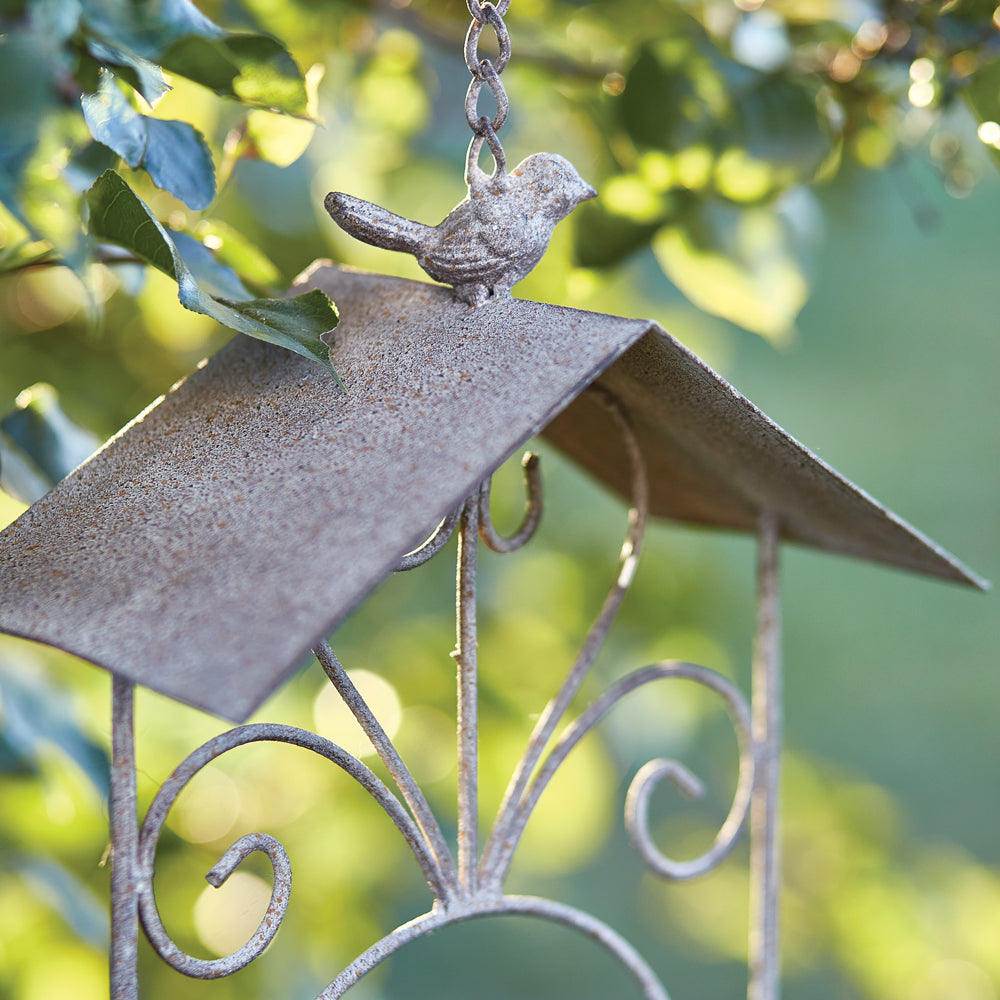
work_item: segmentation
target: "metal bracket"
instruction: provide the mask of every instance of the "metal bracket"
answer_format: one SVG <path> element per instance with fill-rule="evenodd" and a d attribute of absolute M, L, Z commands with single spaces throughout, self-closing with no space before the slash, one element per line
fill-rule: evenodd
<path fill-rule="evenodd" d="M 200 979 L 230 975 L 259 956 L 277 931 L 288 904 L 292 873 L 285 849 L 272 837 L 255 833 L 239 839 L 205 877 L 217 887 L 255 850 L 268 854 L 275 872 L 272 899 L 255 935 L 234 954 L 210 962 L 187 955 L 165 934 L 152 892 L 156 845 L 169 809 L 188 781 L 210 760 L 250 742 L 277 741 L 309 749 L 339 766 L 371 794 L 402 834 L 426 878 L 434 900 L 431 910 L 392 931 L 357 958 L 320 994 L 319 1000 L 333 1000 L 404 944 L 444 926 L 476 917 L 516 913 L 553 921 L 588 936 L 614 956 L 650 1000 L 669 1000 L 664 987 L 643 957 L 613 929 L 591 915 L 552 900 L 505 894 L 504 882 L 526 824 L 545 789 L 572 749 L 627 695 L 654 681 L 686 678 L 721 696 L 736 732 L 740 753 L 739 777 L 731 809 L 711 848 L 695 860 L 677 861 L 662 854 L 649 831 L 648 806 L 653 789 L 665 779 L 687 793 L 699 794 L 700 781 L 678 761 L 654 760 L 639 770 L 625 798 L 626 822 L 633 843 L 650 870 L 666 879 L 686 879 L 709 872 L 731 851 L 751 814 L 752 889 L 749 1000 L 776 1000 L 778 993 L 778 889 L 777 789 L 780 728 L 777 518 L 760 517 L 759 606 L 753 675 L 753 711 L 730 681 L 705 667 L 666 660 L 626 674 L 557 733 L 605 639 L 635 574 L 648 516 L 648 486 L 642 455 L 623 406 L 604 389 L 591 389 L 620 429 L 631 471 L 633 500 L 618 573 L 567 677 L 538 720 L 481 850 L 478 822 L 478 686 L 476 606 L 477 550 L 479 539 L 496 552 L 509 552 L 527 543 L 538 524 L 542 505 L 537 456 L 525 456 L 527 500 L 523 525 L 508 539 L 497 536 L 489 516 L 490 479 L 480 484 L 423 545 L 403 559 L 400 569 L 415 568 L 441 550 L 452 532 L 458 530 L 457 635 L 459 766 L 457 864 L 434 814 L 407 767 L 326 641 L 315 647 L 317 659 L 367 735 L 394 782 L 398 796 L 357 759 L 325 738 L 290 726 L 263 724 L 240 726 L 204 744 L 187 757 L 158 792 L 140 830 L 137 824 L 131 683 L 114 678 L 112 814 L 112 910 L 111 995 L 114 1000 L 138 1000 L 137 927 L 139 920 L 156 952 L 177 971 Z"/>

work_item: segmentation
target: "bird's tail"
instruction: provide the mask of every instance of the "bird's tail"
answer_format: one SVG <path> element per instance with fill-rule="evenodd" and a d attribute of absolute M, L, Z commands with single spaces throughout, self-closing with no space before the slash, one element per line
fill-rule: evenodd
<path fill-rule="evenodd" d="M 368 201 L 338 192 L 332 192 L 326 196 L 324 204 L 329 214 L 344 231 L 363 242 L 386 249 L 415 253 L 423 243 L 431 227 L 408 220 Z"/>

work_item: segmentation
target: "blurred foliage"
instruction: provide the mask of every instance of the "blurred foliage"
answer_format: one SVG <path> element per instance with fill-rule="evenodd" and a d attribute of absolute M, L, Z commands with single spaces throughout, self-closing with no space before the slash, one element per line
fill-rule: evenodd
<path fill-rule="evenodd" d="M 0 37 L 0 85 L 9 96 L 0 113 L 0 200 L 16 227 L 3 249 L 3 268 L 16 270 L 49 264 L 71 268 L 85 282 L 96 261 L 109 259 L 107 243 L 131 252 L 123 260 L 150 264 L 177 280 L 181 304 L 249 335 L 280 344 L 330 367 L 328 351 L 319 337 L 336 325 L 337 315 L 321 292 L 279 301 L 254 299 L 230 267 L 215 257 L 207 244 L 183 235 L 172 241 L 151 211 L 111 166 L 141 170 L 152 184 L 195 211 L 209 207 L 216 195 L 216 176 L 212 154 L 202 134 L 188 121 L 167 120 L 136 110 L 135 104 L 152 110 L 169 89 L 164 69 L 247 105 L 306 117 L 310 103 L 304 79 L 284 46 L 268 35 L 224 32 L 187 0 L 174 0 L 170 5 L 126 0 L 27 0 L 5 6 Z M 266 142 L 254 145 L 257 152 L 269 148 Z"/>
<path fill-rule="evenodd" d="M 245 306 L 280 292 L 317 256 L 420 278 L 414 261 L 350 242 L 321 212 L 326 190 L 346 190 L 432 223 L 463 196 L 466 7 L 461 0 L 203 2 L 3 1 L 0 8 L 0 407 L 0 523 L 4 523 L 221 343 Z M 912 167 L 935 174 L 946 197 L 969 195 L 1000 148 L 1000 52 L 993 4 L 829 1 L 514 0 L 508 17 L 515 54 L 504 77 L 513 109 L 502 137 L 511 162 L 540 148 L 566 154 L 601 193 L 557 229 L 549 255 L 517 290 L 526 297 L 658 318 L 718 366 L 753 351 L 734 325 L 788 346 L 818 282 L 825 228 L 847 231 L 838 246 L 859 264 L 817 308 L 837 317 L 825 349 L 833 407 L 859 409 L 859 383 L 917 424 L 922 413 L 902 392 L 922 316 L 910 312 L 892 356 L 888 334 L 855 321 L 892 287 L 858 292 L 864 269 L 896 254 L 909 237 L 853 249 L 868 211 L 858 168 L 891 177 L 917 228 L 930 229 L 948 202 L 913 190 Z M 786 765 L 786 971 L 789 995 L 916 1000 L 996 1000 L 1000 993 L 1000 878 L 977 830 L 996 828 L 988 792 L 977 828 L 948 841 L 934 825 L 962 783 L 950 778 L 904 805 L 851 766 L 822 762 L 799 749 Z M 297 876 L 287 926 L 264 958 L 227 981 L 179 981 L 142 945 L 142 977 L 148 996 L 314 996 L 347 960 L 430 902 L 416 867 L 383 815 L 336 770 L 287 747 L 250 747 L 207 768 L 180 798 L 158 851 L 158 892 L 167 928 L 195 954 L 218 955 L 243 942 L 262 908 L 270 872 L 254 859 L 222 890 L 207 889 L 201 877 L 238 834 L 262 828 L 286 843 Z M 690 757 L 713 790 L 702 804 L 657 802 L 659 842 L 681 854 L 703 850 L 726 810 L 736 764 L 719 706 L 678 684 L 626 702 L 549 789 L 518 857 L 511 888 L 567 900 L 602 915 L 652 957 L 673 996 L 739 995 L 745 974 L 746 852 L 697 885 L 665 886 L 643 876 L 616 818 L 630 774 L 651 755 Z M 105 996 L 107 677 L 64 656 L 0 638 L 0 994 L 13 1000 Z M 482 586 L 483 808 L 488 819 L 537 714 L 597 608 L 614 563 L 621 509 L 555 456 L 545 455 L 550 520 L 523 554 L 489 562 Z M 451 571 L 446 553 L 420 572 L 394 579 L 336 635 L 337 652 L 375 704 L 446 826 L 453 823 L 455 789 Z M 589 694 L 626 668 L 675 655 L 717 668 L 746 687 L 745 646 L 751 623 L 748 547 L 712 548 L 661 526 Z M 365 998 L 465 995 L 475 973 L 477 997 L 626 995 L 618 971 L 558 930 L 481 924 L 408 949 L 351 994 Z M 826 621 L 833 572 L 809 578 L 819 601 L 794 610 L 809 623 L 798 657 L 813 668 L 789 676 L 791 737 L 805 744 L 832 710 L 811 704 L 842 658 L 864 664 L 860 640 Z M 144 692 L 137 706 L 142 807 L 181 758 L 223 724 Z M 266 716 L 313 728 L 347 745 L 351 738 L 316 666 L 300 674 L 267 705 Z M 940 734 L 909 743 L 885 737 L 885 782 L 912 757 L 915 784 L 937 773 L 921 748 Z M 496 502 L 499 522 L 512 523 L 520 500 L 516 474 L 504 469 Z M 908 694 L 900 711 L 877 716 L 886 734 L 911 732 L 920 695 Z M 950 383 L 950 399 L 986 398 L 985 367 Z M 983 671 L 969 697 L 986 728 L 996 720 Z M 791 379 L 786 400 L 806 396 L 795 431 L 814 409 L 815 381 Z M 937 277 L 910 259 L 896 284 L 933 286 Z M 908 832 L 917 803 L 935 816 L 930 840 Z M 993 268 L 987 242 L 963 264 L 962 277 Z M 958 324 L 911 294 L 935 320 L 923 346 Z M 867 636 L 884 636 L 883 595 L 876 586 Z M 949 439 L 924 428 L 938 454 L 964 455 Z M 867 355 L 878 380 L 844 379 Z M 872 474 L 892 463 L 872 444 Z M 904 461 L 906 476 L 936 475 Z"/>
<path fill-rule="evenodd" d="M 536 0 L 511 14 L 519 55 L 510 71 L 514 100 L 534 111 L 515 127 L 514 141 L 562 121 L 574 125 L 573 154 L 600 185 L 601 199 L 582 208 L 573 227 L 574 256 L 584 268 L 606 268 L 650 244 L 666 276 L 698 307 L 771 338 L 788 337 L 809 292 L 809 240 L 816 210 L 807 192 L 850 162 L 881 168 L 920 146 L 934 145 L 946 185 L 959 192 L 974 182 L 968 156 L 948 125 L 960 102 L 975 111 L 979 141 L 1000 156 L 1000 53 L 992 3 L 969 0 L 941 4 L 894 0 L 861 8 L 840 0 L 777 2 L 718 0 L 696 4 L 625 1 L 585 5 Z M 0 203 L 6 204 L 1 268 L 16 272 L 43 264 L 68 264 L 83 282 L 91 309 L 108 295 L 106 273 L 134 259 L 107 252 L 111 241 L 178 280 L 183 304 L 252 335 L 266 336 L 270 316 L 248 324 L 245 309 L 215 307 L 252 298 L 236 274 L 259 286 L 275 283 L 275 268 L 260 265 L 263 233 L 239 234 L 249 192 L 233 192 L 233 171 L 249 160 L 301 167 L 318 115 L 328 123 L 311 152 L 350 164 L 344 174 L 375 195 L 399 181 L 414 157 L 437 159 L 456 131 L 438 114 L 429 134 L 429 110 L 462 65 L 443 65 L 457 51 L 465 17 L 462 3 L 326 3 L 319 24 L 308 2 L 280 11 L 261 1 L 203 13 L 188 0 L 162 5 L 150 1 L 10 0 L 2 10 L 2 91 L 19 99 L 4 101 L 0 123 Z M 129 239 L 133 226 L 121 201 L 85 192 L 106 168 L 116 168 L 145 212 L 191 238 L 181 244 L 159 231 L 171 250 L 165 257 Z M 322 360 L 325 354 L 314 330 L 336 322 L 310 302 L 309 346 L 284 344 Z M 302 231 L 316 226 L 311 212 L 274 227 Z M 205 100 L 206 89 L 232 101 L 230 106 Z M 237 22 L 240 31 L 225 31 L 215 21 Z M 97 225 L 110 211 L 119 224 Z"/>
<path fill-rule="evenodd" d="M 97 436 L 72 422 L 60 407 L 55 389 L 51 385 L 39 384 L 28 388 L 18 395 L 15 409 L 0 420 L 0 487 L 18 502 L 29 504 L 40 498 L 95 451 L 101 442 Z"/>

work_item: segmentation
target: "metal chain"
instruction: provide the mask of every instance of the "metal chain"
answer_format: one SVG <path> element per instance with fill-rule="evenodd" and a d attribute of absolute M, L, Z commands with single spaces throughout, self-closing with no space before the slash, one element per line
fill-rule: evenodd
<path fill-rule="evenodd" d="M 506 172 L 505 155 L 497 133 L 505 122 L 509 108 L 509 102 L 500 77 L 508 62 L 511 54 L 510 37 L 503 18 L 510 5 L 510 0 L 500 0 L 495 4 L 489 0 L 466 0 L 472 20 L 465 41 L 465 60 L 472 77 L 465 101 L 466 118 L 474 136 L 469 152 L 468 162 L 469 172 L 477 161 L 483 142 L 487 143 L 496 163 L 498 173 Z M 498 40 L 499 53 L 495 64 L 490 58 L 479 58 L 478 43 L 483 29 L 487 24 L 492 27 Z M 478 114 L 478 99 L 484 84 L 490 89 L 497 103 L 497 112 L 493 120 Z"/>

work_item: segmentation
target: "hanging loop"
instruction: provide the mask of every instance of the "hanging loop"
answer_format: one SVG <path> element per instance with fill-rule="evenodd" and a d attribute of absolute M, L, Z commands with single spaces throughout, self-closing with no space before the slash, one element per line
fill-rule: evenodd
<path fill-rule="evenodd" d="M 478 98 L 484 83 L 488 85 L 497 102 L 497 113 L 490 123 L 491 128 L 495 133 L 504 125 L 509 108 L 509 102 L 497 70 L 487 58 L 481 63 L 482 77 L 473 79 L 467 92 L 465 107 L 467 122 L 475 134 L 486 134 L 481 123 L 490 119 L 478 114 Z"/>
<path fill-rule="evenodd" d="M 521 461 L 524 481 L 527 492 L 524 514 L 521 525 L 512 535 L 505 537 L 498 534 L 493 525 L 490 513 L 490 487 L 492 479 L 485 480 L 482 485 L 479 498 L 479 535 L 484 544 L 494 552 L 503 554 L 515 551 L 525 545 L 532 538 L 540 523 L 543 507 L 541 480 L 539 468 L 539 457 L 537 453 L 526 452 Z"/>
<path fill-rule="evenodd" d="M 505 154 L 499 140 L 487 117 L 481 117 L 478 124 L 482 131 L 475 134 L 468 149 L 465 181 L 471 187 L 475 186 L 476 182 L 486 179 L 486 175 L 478 166 L 479 156 L 485 140 L 494 158 L 495 168 L 491 181 L 502 184 L 507 182 Z"/>
<path fill-rule="evenodd" d="M 483 22 L 488 18 L 484 8 L 489 7 L 495 7 L 498 14 L 502 16 L 508 12 L 511 0 L 500 0 L 499 4 L 495 5 L 488 2 L 480 3 L 479 0 L 467 0 L 467 6 L 472 17 L 477 20 Z"/>
<path fill-rule="evenodd" d="M 465 60 L 472 77 L 465 99 L 465 111 L 467 122 L 474 135 L 467 157 L 466 179 L 471 184 L 473 180 L 481 181 L 484 175 L 478 169 L 478 158 L 484 141 L 488 144 L 495 161 L 495 168 L 492 178 L 495 183 L 506 177 L 505 156 L 497 134 L 506 121 L 510 103 L 500 77 L 511 57 L 511 41 L 503 16 L 509 9 L 511 0 L 466 0 L 472 20 L 465 39 Z M 498 50 L 496 61 L 479 55 L 479 42 L 483 28 L 489 24 L 497 36 Z M 497 104 L 497 111 L 492 119 L 479 113 L 478 100 L 484 84 L 488 86 Z"/>
<path fill-rule="evenodd" d="M 510 36 L 502 17 L 503 10 L 488 2 L 481 5 L 482 17 L 473 16 L 465 41 L 465 57 L 467 66 L 471 74 L 478 79 L 484 60 L 478 54 L 478 44 L 481 33 L 487 23 L 493 28 L 498 41 L 499 55 L 494 65 L 497 73 L 502 73 L 508 63 L 511 53 L 511 43 Z"/>

